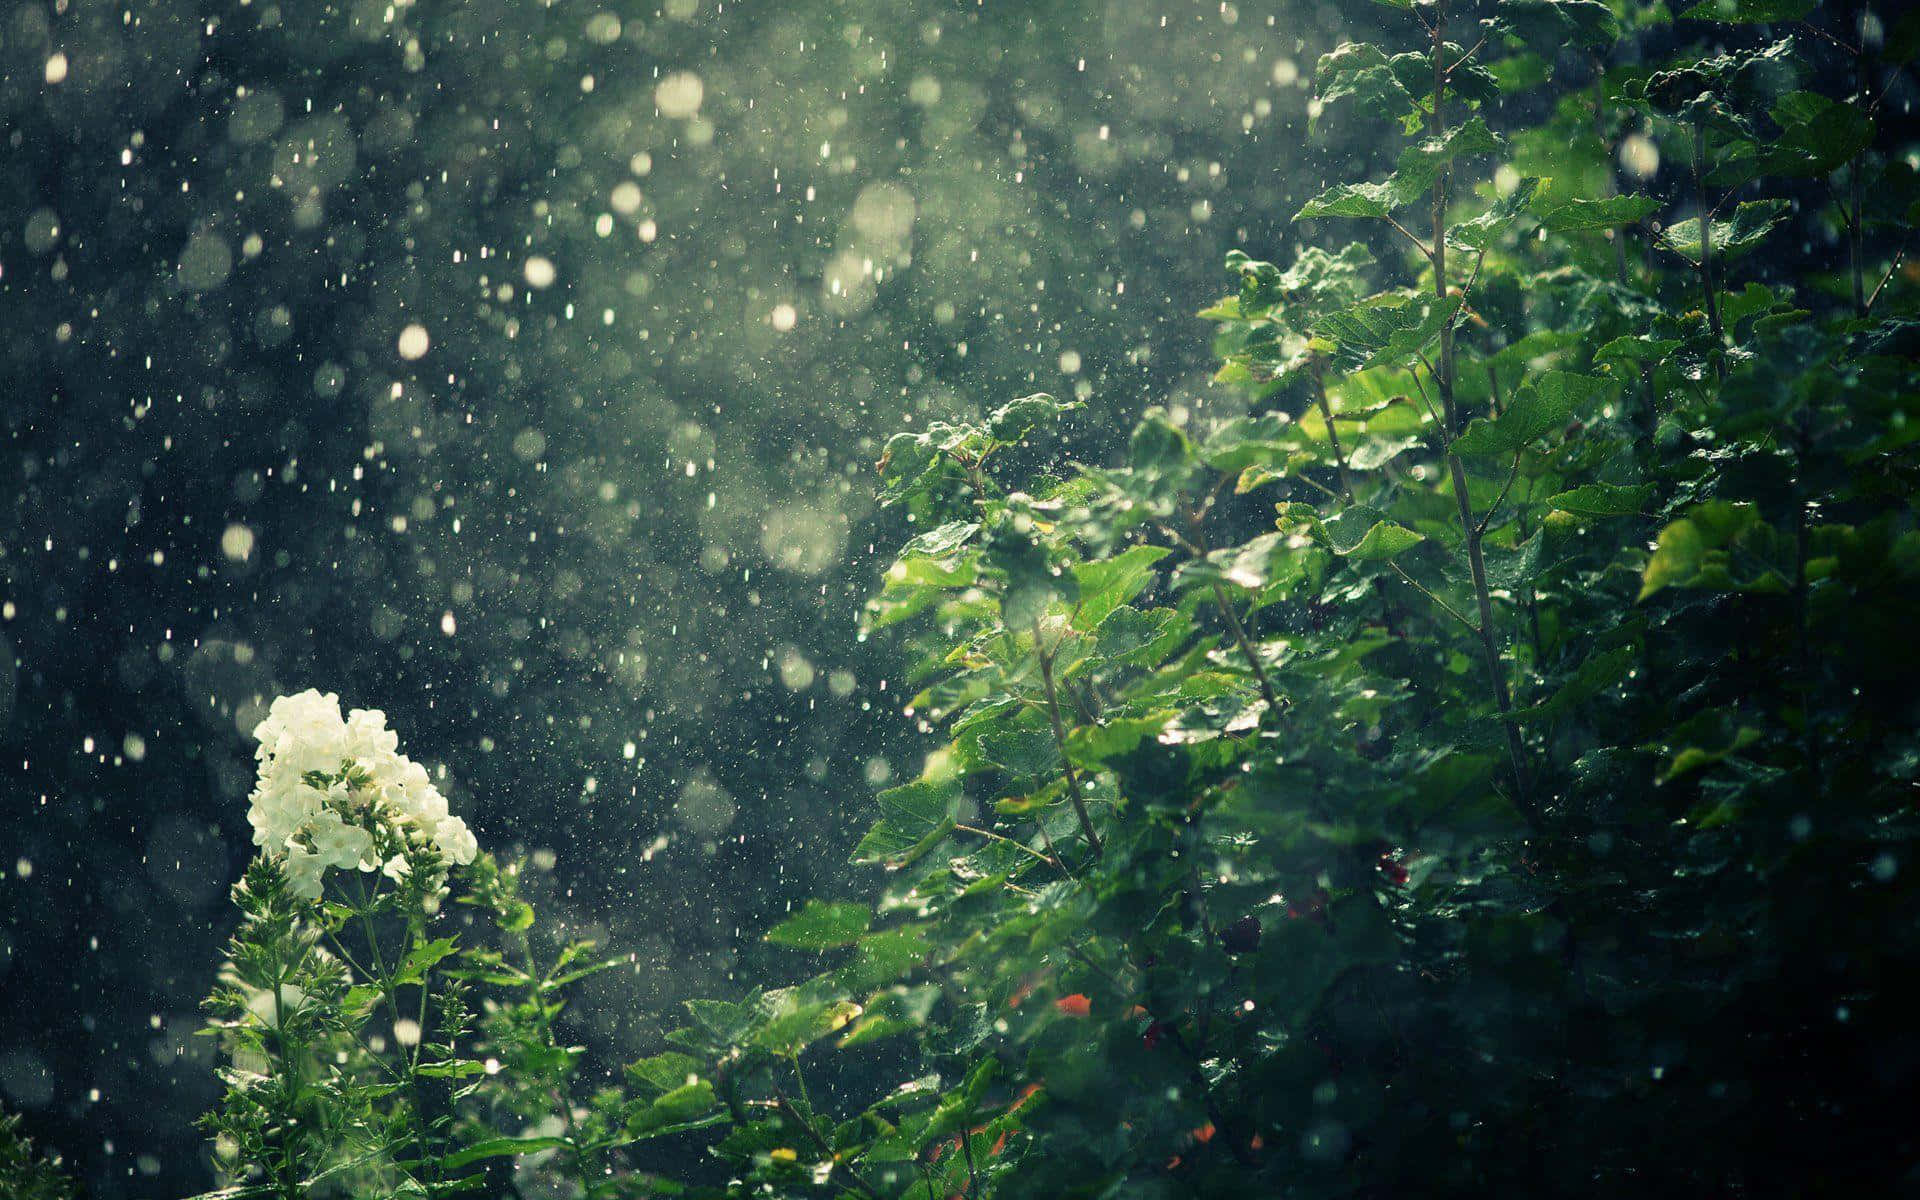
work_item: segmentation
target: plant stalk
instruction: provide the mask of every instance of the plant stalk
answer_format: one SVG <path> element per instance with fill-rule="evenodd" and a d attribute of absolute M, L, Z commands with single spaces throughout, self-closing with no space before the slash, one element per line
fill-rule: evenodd
<path fill-rule="evenodd" d="M 1052 667 L 1053 657 L 1045 648 L 1037 620 L 1034 625 L 1035 651 L 1041 670 L 1051 728 L 1062 759 L 1062 766 L 1071 802 L 1083 833 L 1096 859 L 1102 854 L 1102 844 L 1095 829 L 1068 752 L 1064 726 L 1061 718 Z"/>
<path fill-rule="evenodd" d="M 1522 743 L 1512 715 L 1512 702 L 1494 632 L 1494 618 L 1481 543 L 1483 532 L 1474 523 L 1465 468 L 1458 455 L 1448 449 L 1446 462 L 1466 541 L 1471 575 L 1479 616 L 1478 639 L 1505 735 L 1510 760 L 1517 807 L 1532 821 L 1535 815 L 1530 798 Z M 1444 434 L 1450 443 L 1458 428 L 1459 416 L 1454 392 L 1455 374 L 1453 323 L 1443 323 L 1433 372 L 1446 424 Z M 1446 214 L 1450 168 L 1443 166 L 1434 179 L 1432 194 L 1435 298 L 1443 304 L 1448 296 L 1446 265 Z M 1444 59 L 1445 4 L 1437 7 L 1432 36 L 1433 102 L 1434 137 L 1445 138 L 1445 97 L 1447 77 Z"/>
<path fill-rule="evenodd" d="M 1720 353 L 1724 339 L 1724 333 L 1713 272 L 1711 214 L 1705 183 L 1706 129 L 1704 117 L 1696 117 L 1694 124 L 1693 155 L 1693 172 L 1700 226 L 1700 256 L 1699 269 L 1706 311 L 1715 343 L 1716 368 L 1722 370 Z"/>
<path fill-rule="evenodd" d="M 1237 644 L 1248 660 L 1260 691 L 1271 713 L 1277 713 L 1281 706 L 1264 667 L 1242 623 L 1239 619 L 1222 585 L 1216 581 L 1212 586 L 1214 597 Z"/>
<path fill-rule="evenodd" d="M 1318 407 L 1326 423 L 1330 447 L 1335 457 L 1343 499 L 1349 504 L 1353 504 L 1354 496 L 1351 477 L 1346 457 L 1336 429 L 1325 385 L 1323 370 L 1316 357 L 1313 369 L 1313 375 L 1317 396 Z"/>

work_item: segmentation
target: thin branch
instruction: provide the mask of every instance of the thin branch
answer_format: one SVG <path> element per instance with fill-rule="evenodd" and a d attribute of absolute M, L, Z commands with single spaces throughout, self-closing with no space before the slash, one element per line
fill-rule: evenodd
<path fill-rule="evenodd" d="M 1481 546 L 1481 534 L 1473 519 L 1465 470 L 1457 454 L 1448 452 L 1445 456 L 1466 545 L 1479 618 L 1478 635 L 1493 697 L 1503 725 L 1511 764 L 1517 806 L 1533 822 L 1535 814 L 1530 801 L 1523 746 L 1513 717 L 1511 696 L 1495 635 L 1493 612 Z M 1442 302 L 1448 294 L 1445 258 L 1450 171 L 1444 164 L 1433 180 L 1432 205 L 1435 297 Z M 1446 321 L 1440 329 L 1437 353 L 1440 370 L 1433 375 L 1450 433 L 1459 416 L 1455 395 L 1454 321 Z M 1442 65 L 1446 8 L 1443 0 L 1436 12 L 1431 51 L 1433 75 L 1432 92 L 1435 135 L 1445 138 L 1446 75 Z M 1462 302 L 1475 282 L 1486 252 L 1482 251 L 1466 288 L 1461 290 Z M 1697 146 L 1696 167 L 1703 152 Z"/>
<path fill-rule="evenodd" d="M 1483 266 L 1487 251 L 1483 249 L 1477 252 L 1476 259 L 1468 280 L 1461 289 L 1462 309 L 1455 317 L 1455 324 L 1469 310 L 1465 300 L 1472 292 L 1476 285 Z"/>
<path fill-rule="evenodd" d="M 1480 631 L 1474 623 L 1435 593 L 1416 580 L 1396 563 L 1389 560 L 1388 565 L 1401 579 L 1470 631 L 1477 635 Z"/>
<path fill-rule="evenodd" d="M 1223 586 L 1216 580 L 1212 585 L 1214 597 L 1237 644 L 1248 660 L 1260 691 L 1268 706 L 1269 713 L 1278 713 L 1281 707 L 1263 665 L 1242 624 L 1227 597 Z"/>
<path fill-rule="evenodd" d="M 1865 308 L 1869 314 L 1882 292 L 1897 272 L 1907 253 L 1907 246 L 1903 243 L 1899 248 L 1887 271 L 1868 297 Z"/>
<path fill-rule="evenodd" d="M 1436 409 L 1426 391 L 1425 386 L 1421 383 L 1417 372 L 1410 371 L 1409 374 L 1420 397 L 1421 403 L 1430 421 L 1446 435 L 1452 431 L 1445 428 L 1445 423 Z M 1424 355 L 1420 355 L 1422 362 L 1426 361 Z M 1432 367 L 1428 363 L 1428 368 L 1431 373 Z"/>
<path fill-rule="evenodd" d="M 798 1126 L 827 1158 L 830 1174 L 845 1169 L 845 1173 L 854 1190 L 865 1196 L 877 1200 L 877 1193 L 865 1182 L 851 1165 L 842 1161 L 838 1154 L 813 1125 L 810 1121 L 803 1117 L 777 1084 L 770 1084 L 774 1093 L 776 1109 Z"/>
<path fill-rule="evenodd" d="M 1699 211 L 1700 245 L 1701 258 L 1698 265 L 1705 304 L 1715 345 L 1716 372 L 1724 374 L 1724 332 L 1713 275 L 1711 213 L 1707 205 L 1704 177 L 1706 149 L 1706 129 L 1704 117 L 1697 117 L 1694 124 L 1693 157 L 1693 172 Z"/>
<path fill-rule="evenodd" d="M 1062 766 L 1072 804 L 1084 835 L 1095 858 L 1100 857 L 1102 845 L 1094 826 L 1080 787 L 1078 776 L 1068 753 L 1065 730 L 1060 715 L 1056 689 L 1052 668 L 1052 655 L 1043 649 L 1037 619 L 1034 628 L 1036 654 L 1040 664 L 1051 728 L 1062 759 Z"/>
<path fill-rule="evenodd" d="M 1316 356 L 1313 369 L 1313 377 L 1320 411 L 1326 423 L 1329 442 L 1336 461 L 1342 493 L 1346 502 L 1352 505 L 1354 498 L 1351 477 L 1346 457 L 1337 432 L 1325 385 L 1323 372 Z"/>
<path fill-rule="evenodd" d="M 1796 23 L 1807 32 L 1830 43 L 1850 55 L 1857 56 L 1860 52 L 1857 48 L 1840 39 L 1810 22 L 1802 20 Z"/>
<path fill-rule="evenodd" d="M 1290 477 L 1293 481 L 1306 484 L 1332 501 L 1338 503 L 1341 499 L 1340 494 L 1334 489 L 1304 474 L 1296 474 Z"/>
<path fill-rule="evenodd" d="M 1524 449 L 1515 452 L 1509 474 L 1501 490 L 1474 530 L 1476 538 L 1486 533 L 1499 509 L 1506 499 L 1517 477 L 1518 469 Z"/>
<path fill-rule="evenodd" d="M 1491 33 L 1484 35 L 1454 63 L 1445 70 L 1448 77 L 1461 66 L 1466 64 L 1487 43 Z"/>
<path fill-rule="evenodd" d="M 1408 240 L 1431 262 L 1434 258 L 1434 252 L 1417 236 L 1390 215 L 1385 218 L 1391 226 Z"/>
<path fill-rule="evenodd" d="M 1058 859 L 1041 854 L 1015 839 L 981 828 L 965 824 L 957 823 L 953 827 L 959 831 L 968 833 L 1011 846 L 1037 860 L 1064 872 L 1065 868 Z"/>

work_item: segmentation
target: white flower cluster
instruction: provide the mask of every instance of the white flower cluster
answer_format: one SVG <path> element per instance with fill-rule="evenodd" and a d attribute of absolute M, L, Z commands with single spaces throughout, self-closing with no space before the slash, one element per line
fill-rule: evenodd
<path fill-rule="evenodd" d="M 311 690 L 274 699 L 268 716 L 256 727 L 258 775 L 248 814 L 255 844 L 282 861 L 296 893 L 312 900 L 320 895 L 324 873 L 329 868 L 377 870 L 399 880 L 410 870 L 408 851 L 433 847 L 444 861 L 465 865 L 477 855 L 477 841 L 463 820 L 449 813 L 447 801 L 431 782 L 425 769 L 397 751 L 397 739 L 379 710 L 354 709 L 343 718 L 337 695 Z"/>

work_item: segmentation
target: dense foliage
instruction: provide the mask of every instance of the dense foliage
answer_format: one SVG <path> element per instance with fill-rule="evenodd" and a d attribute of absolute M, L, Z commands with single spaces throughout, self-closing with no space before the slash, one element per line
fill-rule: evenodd
<path fill-rule="evenodd" d="M 1920 726 L 1903 621 L 1920 567 L 1909 407 L 1920 388 L 1914 280 L 1902 270 L 1920 182 L 1884 124 L 1884 103 L 1920 46 L 1920 26 L 1761 0 L 1711 0 L 1680 15 L 1584 0 L 1402 5 L 1400 42 L 1343 44 L 1320 59 L 1316 112 L 1403 139 L 1381 178 L 1335 182 L 1298 213 L 1311 237 L 1280 262 L 1230 255 L 1232 293 L 1203 312 L 1243 416 L 1148 411 L 1116 464 L 1096 468 L 1040 449 L 1077 402 L 1040 393 L 895 436 L 880 459 L 881 497 L 916 528 L 865 614 L 878 640 L 910 631 L 914 719 L 945 738 L 917 779 L 879 794 L 880 817 L 852 853 L 879 878 L 877 897 L 811 900 L 765 934 L 771 945 L 824 960 L 805 981 L 693 1002 L 665 1048 L 601 1082 L 554 1030 L 577 979 L 637 967 L 542 927 L 519 891 L 520 867 L 484 856 L 448 877 L 455 903 L 437 911 L 438 867 L 353 895 L 301 900 L 270 852 L 235 890 L 244 917 L 213 1012 L 234 1065 L 215 1126 L 233 1197 L 314 1192 L 942 1196 L 1841 1193 L 1912 1180 L 1920 1152 L 1899 1100 L 1920 1061 L 1906 1000 L 1920 960 L 1912 878 Z M 1326 245 L 1351 220 L 1380 239 Z"/>
<path fill-rule="evenodd" d="M 49 1156 L 35 1146 L 21 1131 L 19 1115 L 0 1112 L 0 1195 L 10 1200 L 68 1200 L 76 1193 L 57 1156 Z"/>

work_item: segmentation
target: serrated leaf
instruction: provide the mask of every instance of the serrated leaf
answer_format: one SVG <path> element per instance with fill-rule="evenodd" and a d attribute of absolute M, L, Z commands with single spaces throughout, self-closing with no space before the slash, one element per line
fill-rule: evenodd
<path fill-rule="evenodd" d="M 1604 393 L 1610 386 L 1606 380 L 1562 371 L 1547 371 L 1523 386 L 1505 411 L 1495 418 L 1476 418 L 1450 447 L 1455 454 L 1474 456 L 1512 455 L 1534 440 L 1565 425 L 1576 412 L 1590 400 Z"/>
<path fill-rule="evenodd" d="M 1855 158 L 1873 142 L 1875 123 L 1853 105 L 1812 92 L 1796 91 L 1782 97 L 1771 109 L 1771 116 L 1781 128 L 1781 134 L 1762 146 L 1754 162 L 1760 171 L 1774 175 L 1815 177 L 1827 175 Z"/>
<path fill-rule="evenodd" d="M 1501 142 L 1482 118 L 1475 116 L 1451 128 L 1444 137 L 1428 138 L 1408 146 L 1400 155 L 1395 172 L 1382 182 L 1335 184 L 1305 204 L 1294 220 L 1325 217 L 1384 218 L 1397 208 L 1429 199 L 1429 190 L 1442 169 L 1457 158 L 1495 152 Z"/>
<path fill-rule="evenodd" d="M 1130 752 L 1142 742 L 1157 737 L 1175 714 L 1172 710 L 1163 710 L 1144 715 L 1116 717 L 1102 724 L 1076 727 L 1068 736 L 1067 747 L 1070 755 L 1077 763 L 1094 764 Z"/>
<path fill-rule="evenodd" d="M 989 417 L 988 432 L 995 441 L 1005 444 L 1017 443 L 1041 425 L 1052 423 L 1065 413 L 1084 406 L 1077 400 L 1060 400 L 1047 393 L 1036 393 L 1006 402 Z"/>
<path fill-rule="evenodd" d="M 1660 202 L 1652 197 L 1635 194 L 1625 194 L 1595 199 L 1570 198 L 1555 201 L 1552 206 L 1539 214 L 1541 225 L 1551 232 L 1564 233 L 1594 230 L 1638 223 L 1660 209 Z"/>
<path fill-rule="evenodd" d="M 1094 629 L 1115 610 L 1133 600 L 1154 577 L 1153 566 L 1169 552 L 1163 548 L 1142 545 L 1132 547 L 1112 558 L 1075 564 L 1072 569 L 1079 583 L 1079 601 L 1073 617 L 1072 626 L 1083 631 Z"/>
<path fill-rule="evenodd" d="M 1785 217 L 1792 204 L 1783 198 L 1739 203 L 1730 220 L 1711 222 L 1712 248 L 1716 256 L 1733 257 L 1752 249 Z M 1698 265 L 1702 255 L 1700 220 L 1695 217 L 1669 225 L 1661 235 L 1661 243 L 1690 262 Z"/>
<path fill-rule="evenodd" d="M 625 1068 L 626 1075 L 634 1084 L 656 1093 L 665 1093 L 685 1085 L 700 1072 L 701 1060 L 684 1053 L 669 1051 L 633 1062 Z"/>
<path fill-rule="evenodd" d="M 1376 183 L 1348 183 L 1331 186 L 1307 202 L 1295 215 L 1294 221 L 1330 217 L 1367 218 L 1385 218 L 1403 201 L 1396 199 L 1390 182 Z"/>
<path fill-rule="evenodd" d="M 1357 544 L 1346 550 L 1337 550 L 1342 556 L 1355 561 L 1382 561 L 1389 560 L 1425 540 L 1422 535 L 1389 521 L 1380 521 L 1373 524 Z"/>
<path fill-rule="evenodd" d="M 1419 107 L 1383 52 L 1371 43 L 1348 42 L 1321 56 L 1316 67 L 1316 80 L 1321 112 L 1344 100 L 1352 100 L 1374 115 L 1405 121 Z M 1317 123 L 1317 113 L 1310 121 L 1310 131 Z"/>
<path fill-rule="evenodd" d="M 1385 363 L 1398 365 L 1415 357 L 1436 339 L 1444 327 L 1457 316 L 1462 300 L 1454 295 L 1440 301 L 1430 297 L 1413 298 L 1391 293 L 1324 315 L 1315 329 L 1315 334 L 1326 338 L 1336 347 L 1330 356 L 1338 370 L 1354 372 Z"/>
<path fill-rule="evenodd" d="M 1686 516 L 1669 524 L 1658 536 L 1655 550 L 1644 569 L 1639 599 L 1644 600 L 1667 587 L 1694 587 L 1718 590 L 1782 593 L 1789 589 L 1784 569 L 1774 560 L 1777 540 L 1752 504 L 1710 500 L 1689 510 Z"/>
<path fill-rule="evenodd" d="M 1608 517 L 1639 514 L 1654 494 L 1654 485 L 1619 486 L 1601 483 L 1589 483 L 1550 496 L 1547 502 L 1550 508 L 1586 517 Z"/>
<path fill-rule="evenodd" d="M 1060 763 L 1059 748 L 1049 730 L 1013 728 L 981 732 L 978 737 L 979 748 L 987 760 L 1018 780 L 1050 775 L 1058 770 Z"/>
<path fill-rule="evenodd" d="M 546 1150 L 569 1147 L 571 1143 L 565 1137 L 547 1136 L 501 1137 L 486 1139 L 446 1155 L 439 1160 L 440 1169 L 451 1170 L 488 1158 L 524 1155 Z"/>
<path fill-rule="evenodd" d="M 1448 238 L 1451 244 L 1476 251 L 1488 249 L 1498 237 L 1512 228 L 1521 213 L 1526 210 L 1540 187 L 1541 179 L 1530 176 L 1521 179 L 1512 190 L 1484 212 L 1473 218 L 1455 225 L 1448 230 Z"/>
<path fill-rule="evenodd" d="M 768 942 L 797 949 L 820 951 L 853 944 L 865 933 L 871 920 L 871 911 L 866 905 L 849 902 L 825 902 L 809 899 L 802 909 L 768 931 L 763 938 Z"/>
<path fill-rule="evenodd" d="M 1506 30 L 1530 45 L 1541 47 L 1545 53 L 1556 51 L 1570 42 L 1577 42 L 1591 49 L 1602 50 L 1612 46 L 1621 34 L 1620 23 L 1613 10 L 1599 0 L 1501 0 L 1495 20 Z"/>
<path fill-rule="evenodd" d="M 683 1129 L 715 1107 L 717 1100 L 711 1082 L 701 1079 L 683 1085 L 662 1095 L 630 1115 L 626 1123 L 627 1136 L 637 1139 L 660 1136 Z"/>

